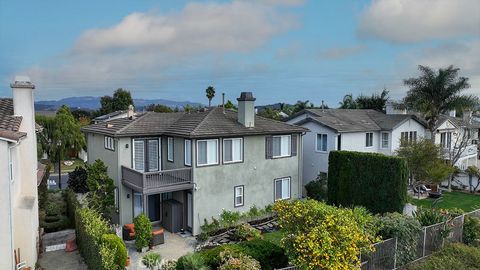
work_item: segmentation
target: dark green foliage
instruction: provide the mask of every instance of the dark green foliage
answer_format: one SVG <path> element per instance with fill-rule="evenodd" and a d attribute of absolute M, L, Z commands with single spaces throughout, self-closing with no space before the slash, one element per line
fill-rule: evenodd
<path fill-rule="evenodd" d="M 307 192 L 307 196 L 310 198 L 320 201 L 326 201 L 327 197 L 327 185 L 328 179 L 326 174 L 322 173 L 320 173 L 315 180 L 310 182 L 306 185 L 305 186 Z"/>
<path fill-rule="evenodd" d="M 76 195 L 72 190 L 68 189 L 67 189 L 65 193 L 65 200 L 67 205 L 67 209 L 66 213 L 71 224 L 74 225 L 75 223 L 75 214 L 76 210 L 79 206 L 79 203 L 76 197 Z"/>
<path fill-rule="evenodd" d="M 379 230 L 379 235 L 384 239 L 394 238 L 397 237 L 398 241 L 397 265 L 403 265 L 408 262 L 413 261 L 416 257 L 416 251 L 419 234 L 422 229 L 420 222 L 414 218 L 403 215 L 399 213 L 388 213 L 384 216 L 379 218 L 376 225 Z"/>
<path fill-rule="evenodd" d="M 107 167 L 101 160 L 97 160 L 92 164 L 87 166 L 87 185 L 90 192 L 89 192 L 87 197 L 88 201 L 88 206 L 96 210 L 100 213 L 106 218 L 111 218 L 115 202 L 114 199 L 114 193 L 115 187 L 112 179 L 108 176 Z"/>
<path fill-rule="evenodd" d="M 140 250 L 145 247 L 148 247 L 152 236 L 152 227 L 151 223 L 149 219 L 144 213 L 141 214 L 134 218 L 135 234 L 135 246 L 137 250 Z"/>
<path fill-rule="evenodd" d="M 99 116 L 120 110 L 127 110 L 129 105 L 133 105 L 133 101 L 130 91 L 119 88 L 114 92 L 113 96 L 108 96 L 108 95 L 101 97 L 100 104 L 101 102 L 101 107 L 95 114 L 95 116 Z"/>
<path fill-rule="evenodd" d="M 480 247 L 480 218 L 466 215 L 465 217 L 463 231 L 463 242 L 468 245 L 477 246 L 475 247 Z"/>
<path fill-rule="evenodd" d="M 100 251 L 102 235 L 111 233 L 107 222 L 97 211 L 87 208 L 79 208 L 76 212 L 76 219 L 75 217 L 76 225 L 75 227 L 76 231 L 76 238 L 80 253 L 82 256 L 89 269 L 94 270 L 103 270 L 102 259 Z"/>
<path fill-rule="evenodd" d="M 68 175 L 68 179 L 67 184 L 68 182 L 68 187 L 76 193 L 81 193 L 83 194 L 89 191 L 88 189 L 87 182 L 87 170 L 82 167 L 77 166 L 74 171 L 69 173 Z"/>
<path fill-rule="evenodd" d="M 173 109 L 168 106 L 160 104 L 151 104 L 145 107 L 147 108 L 144 108 L 148 111 L 150 111 L 162 113 L 170 113 L 174 111 Z"/>
<path fill-rule="evenodd" d="M 142 259 L 142 262 L 146 267 L 150 269 L 154 269 L 156 267 L 160 264 L 161 257 L 160 254 L 151 252 L 153 253 L 151 253 L 146 254 Z"/>
<path fill-rule="evenodd" d="M 480 249 L 478 248 L 468 246 L 461 244 L 450 244 L 441 251 L 430 256 L 426 260 L 414 263 L 405 268 L 411 270 L 454 270 L 452 269 L 472 270 L 479 269 L 480 263 Z"/>
<path fill-rule="evenodd" d="M 45 209 L 48 199 L 48 188 L 47 183 L 49 176 L 51 168 L 51 166 L 49 163 L 45 168 L 45 172 L 44 176 L 41 181 L 38 187 L 38 205 L 40 210 Z"/>
<path fill-rule="evenodd" d="M 360 205 L 365 207 L 373 213 L 403 212 L 403 208 L 407 198 L 407 166 L 404 159 L 397 157 L 386 156 L 381 154 L 344 151 L 332 151 L 329 155 L 328 196 L 328 203 L 340 206 L 345 206 Z"/>
<path fill-rule="evenodd" d="M 69 218 L 65 215 L 67 215 L 67 206 L 63 192 L 59 191 L 46 191 L 45 196 L 44 208 L 39 208 L 39 219 L 40 227 L 44 228 L 45 232 L 49 233 L 59 231 L 68 228 L 71 224 Z"/>
<path fill-rule="evenodd" d="M 127 255 L 127 250 L 125 245 L 123 241 L 117 235 L 113 234 L 106 234 L 102 235 L 102 244 L 108 247 L 109 249 L 114 250 L 115 258 L 114 262 L 118 269 L 124 269 L 125 265 L 126 265 Z"/>
<path fill-rule="evenodd" d="M 205 263 L 202 256 L 200 256 L 196 254 L 189 253 L 189 254 L 183 256 L 178 259 L 176 266 L 176 270 L 205 270 L 209 269 L 209 267 L 205 265 Z M 215 269 L 217 268 L 212 268 Z"/>
<path fill-rule="evenodd" d="M 220 253 L 228 249 L 236 253 L 242 253 L 251 257 L 260 262 L 262 269 L 272 269 L 286 267 L 288 264 L 288 258 L 285 254 L 283 248 L 280 247 L 268 241 L 256 239 L 255 240 L 243 242 L 236 244 L 228 244 L 224 245 L 197 253 L 202 258 L 206 265 L 207 265 L 213 269 L 217 269 L 221 263 Z"/>

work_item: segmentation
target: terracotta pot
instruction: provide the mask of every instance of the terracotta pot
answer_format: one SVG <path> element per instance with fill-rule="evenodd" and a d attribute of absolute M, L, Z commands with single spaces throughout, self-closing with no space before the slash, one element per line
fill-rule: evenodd
<path fill-rule="evenodd" d="M 126 262 L 126 267 L 129 267 L 131 262 L 131 258 L 132 257 L 128 256 Z"/>

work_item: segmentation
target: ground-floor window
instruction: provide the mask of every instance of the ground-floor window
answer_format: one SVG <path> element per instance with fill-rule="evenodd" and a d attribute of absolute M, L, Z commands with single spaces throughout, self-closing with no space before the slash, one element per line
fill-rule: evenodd
<path fill-rule="evenodd" d="M 244 186 L 242 185 L 240 186 L 235 186 L 234 189 L 234 205 L 235 207 L 239 207 L 244 205 Z"/>
<path fill-rule="evenodd" d="M 290 191 L 290 182 L 291 178 L 290 177 L 287 177 L 283 178 L 275 179 L 274 186 L 274 200 L 277 201 L 277 200 L 290 199 L 291 196 Z"/>
<path fill-rule="evenodd" d="M 139 215 L 143 212 L 143 197 L 141 193 L 135 192 L 134 191 L 133 198 L 134 196 L 133 205 L 133 216 L 135 217 Z"/>

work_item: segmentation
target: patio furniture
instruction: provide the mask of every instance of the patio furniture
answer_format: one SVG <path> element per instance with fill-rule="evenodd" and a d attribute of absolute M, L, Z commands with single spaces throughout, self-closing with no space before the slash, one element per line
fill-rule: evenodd
<path fill-rule="evenodd" d="M 150 245 L 152 246 L 161 245 L 159 244 L 164 244 L 165 239 L 164 238 L 164 229 L 162 228 L 158 229 L 156 229 L 152 230 L 152 237 L 150 241 Z"/>
<path fill-rule="evenodd" d="M 427 188 L 425 185 L 421 185 L 420 188 L 422 190 L 428 192 L 432 191 L 432 189 L 431 188 Z"/>
<path fill-rule="evenodd" d="M 428 192 L 428 194 L 430 198 L 434 198 L 436 199 L 442 197 L 442 196 L 441 192 Z"/>
<path fill-rule="evenodd" d="M 122 234 L 123 236 L 123 240 L 128 241 L 134 240 L 135 238 L 135 233 L 134 224 L 132 223 L 128 223 L 123 226 Z"/>

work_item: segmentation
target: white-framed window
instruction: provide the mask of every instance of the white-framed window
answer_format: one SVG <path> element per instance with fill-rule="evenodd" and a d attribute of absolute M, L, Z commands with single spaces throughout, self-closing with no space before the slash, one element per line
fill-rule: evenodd
<path fill-rule="evenodd" d="M 389 144 L 389 133 L 387 132 L 382 132 L 381 135 L 381 147 L 384 148 L 388 148 Z"/>
<path fill-rule="evenodd" d="M 133 143 L 133 158 L 134 160 L 133 165 L 135 170 L 141 171 L 145 171 L 145 141 L 143 140 L 134 140 Z"/>
<path fill-rule="evenodd" d="M 283 178 L 275 179 L 274 184 L 274 199 L 275 201 L 279 200 L 290 199 L 291 196 L 290 191 L 290 177 L 287 177 Z"/>
<path fill-rule="evenodd" d="M 283 135 L 279 136 L 273 136 L 272 141 L 272 154 L 273 158 L 284 157 L 291 156 L 291 135 Z"/>
<path fill-rule="evenodd" d="M 451 144 L 451 140 L 452 132 L 444 132 L 440 134 L 440 145 L 444 148 L 450 148 Z"/>
<path fill-rule="evenodd" d="M 319 152 L 326 152 L 327 150 L 327 134 L 317 134 L 316 139 L 316 151 Z"/>
<path fill-rule="evenodd" d="M 243 160 L 243 139 L 241 138 L 225 138 L 227 139 L 223 139 L 223 162 L 225 163 L 229 163 L 242 162 Z"/>
<path fill-rule="evenodd" d="M 174 138 L 172 137 L 168 137 L 167 140 L 167 160 L 171 162 L 175 161 L 174 160 Z"/>
<path fill-rule="evenodd" d="M 115 146 L 114 139 L 113 137 L 105 136 L 104 137 L 104 148 L 110 150 L 115 151 Z"/>
<path fill-rule="evenodd" d="M 159 169 L 159 143 L 158 139 L 148 139 L 147 142 L 148 150 L 147 148 L 148 166 L 148 171 L 158 171 Z"/>
<path fill-rule="evenodd" d="M 405 140 L 409 142 L 416 141 L 417 139 L 417 131 L 404 131 L 406 132 L 401 132 L 401 140 Z"/>
<path fill-rule="evenodd" d="M 368 132 L 367 134 L 366 132 L 366 139 L 365 143 L 366 142 L 365 146 L 368 147 L 372 147 L 373 145 L 373 134 L 372 132 Z"/>
<path fill-rule="evenodd" d="M 214 165 L 219 163 L 218 154 L 218 139 L 209 139 L 207 140 L 198 140 L 197 143 L 197 166 L 201 166 Z"/>
<path fill-rule="evenodd" d="M 244 205 L 244 186 L 242 185 L 238 186 L 235 186 L 234 189 L 234 205 L 235 207 L 239 207 Z"/>
<path fill-rule="evenodd" d="M 192 158 L 192 149 L 191 140 L 187 139 L 185 139 L 184 146 L 184 164 L 187 166 L 191 166 Z"/>
<path fill-rule="evenodd" d="M 410 136 L 409 140 L 412 141 L 416 141 L 417 139 L 417 131 L 410 131 Z"/>

